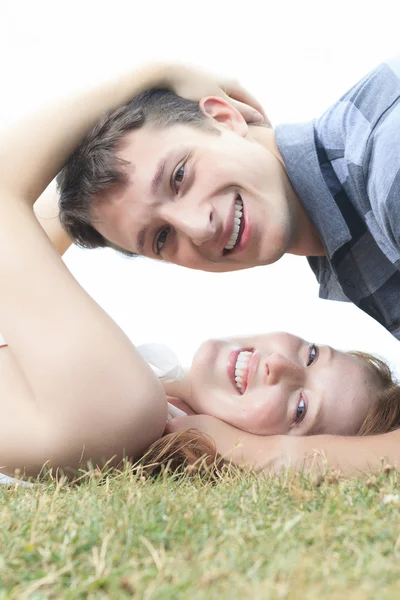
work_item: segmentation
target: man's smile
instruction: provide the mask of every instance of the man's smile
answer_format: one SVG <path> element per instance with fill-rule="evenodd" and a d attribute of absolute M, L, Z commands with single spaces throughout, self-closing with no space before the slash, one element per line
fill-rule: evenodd
<path fill-rule="evenodd" d="M 250 223 L 248 219 L 248 214 L 245 208 L 241 195 L 237 194 L 235 200 L 233 208 L 229 216 L 227 229 L 224 238 L 225 242 L 222 255 L 227 256 L 244 249 L 250 237 Z"/>
<path fill-rule="evenodd" d="M 243 224 L 244 220 L 243 215 L 243 203 L 240 195 L 237 195 L 235 199 L 233 216 L 231 213 L 229 221 L 228 233 L 230 232 L 229 238 L 224 247 L 223 254 L 225 255 L 233 251 L 239 240 L 243 231 Z"/>

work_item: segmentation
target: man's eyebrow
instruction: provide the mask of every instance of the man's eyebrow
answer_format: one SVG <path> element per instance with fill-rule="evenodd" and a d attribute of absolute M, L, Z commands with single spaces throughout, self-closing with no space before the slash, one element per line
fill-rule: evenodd
<path fill-rule="evenodd" d="M 155 196 L 156 195 L 163 180 L 166 167 L 166 164 L 168 159 L 168 155 L 162 158 L 159 162 L 157 167 L 153 178 L 151 184 L 151 195 Z M 147 233 L 146 228 L 142 228 L 139 232 L 137 236 L 137 247 L 136 252 L 139 254 L 143 254 L 144 247 Z"/>
<path fill-rule="evenodd" d="M 168 157 L 163 157 L 160 161 L 156 169 L 156 171 L 152 180 L 151 185 L 151 193 L 152 195 L 156 195 L 161 184 L 164 176 L 166 166 L 167 158 Z"/>
<path fill-rule="evenodd" d="M 322 400 L 319 404 L 316 414 L 314 416 L 313 422 L 311 426 L 308 430 L 306 434 L 307 435 L 317 435 L 322 433 L 319 429 L 321 425 L 322 416 L 323 410 L 323 402 Z"/>
<path fill-rule="evenodd" d="M 144 245 L 145 245 L 146 234 L 146 230 L 147 229 L 143 228 L 139 231 L 137 238 L 137 248 L 136 252 L 139 254 L 143 254 Z"/>
<path fill-rule="evenodd" d="M 151 186 L 151 195 L 155 196 L 156 195 L 163 180 L 167 163 L 169 158 L 170 154 L 166 154 L 159 162 L 154 175 L 152 179 Z M 147 232 L 145 228 L 140 230 L 140 231 L 137 237 L 137 251 L 139 254 L 143 254 L 143 251 Z"/>

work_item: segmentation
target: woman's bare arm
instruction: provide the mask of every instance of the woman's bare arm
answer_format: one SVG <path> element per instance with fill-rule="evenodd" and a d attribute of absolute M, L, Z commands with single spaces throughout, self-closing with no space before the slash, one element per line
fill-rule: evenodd
<path fill-rule="evenodd" d="M 326 467 L 336 468 L 345 473 L 366 472 L 380 468 L 382 456 L 395 466 L 400 466 L 400 430 L 380 435 L 360 437 L 356 436 L 350 437 L 329 435 L 307 436 L 258 436 L 241 431 L 213 417 L 201 415 L 173 419 L 167 424 L 167 433 L 190 428 L 196 429 L 211 436 L 215 441 L 218 453 L 237 464 L 254 468 L 258 471 L 277 471 L 284 467 L 291 467 L 297 469 L 322 469 Z"/>

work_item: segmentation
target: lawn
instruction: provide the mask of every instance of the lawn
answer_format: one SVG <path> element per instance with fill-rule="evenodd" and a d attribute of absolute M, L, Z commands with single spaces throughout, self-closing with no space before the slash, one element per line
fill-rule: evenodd
<path fill-rule="evenodd" d="M 342 478 L 333 473 L 325 476 L 307 476 L 289 472 L 278 477 L 264 478 L 230 469 L 216 484 L 196 478 L 164 476 L 151 480 L 126 468 L 120 473 L 102 473 L 94 471 L 83 476 L 80 486 L 50 480 L 30 488 L 0 486 L 1 516 L 0 599 L 88 598 L 188 599 L 192 600 L 297 599 L 383 600 L 400 598 L 400 473 L 383 464 L 381 473 L 372 477 Z"/>

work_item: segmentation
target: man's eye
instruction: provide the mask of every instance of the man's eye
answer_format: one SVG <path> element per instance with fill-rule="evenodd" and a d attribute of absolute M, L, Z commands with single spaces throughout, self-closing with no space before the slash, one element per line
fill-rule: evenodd
<path fill-rule="evenodd" d="M 309 354 L 308 359 L 307 366 L 311 366 L 317 358 L 319 354 L 319 350 L 317 346 L 315 344 L 311 344 L 309 347 Z"/>
<path fill-rule="evenodd" d="M 304 400 L 302 396 L 299 403 L 297 407 L 295 421 L 295 425 L 299 425 L 304 418 L 306 413 L 306 405 Z"/>
<path fill-rule="evenodd" d="M 182 164 L 175 172 L 173 178 L 173 187 L 176 193 L 179 191 L 180 185 L 184 179 L 185 175 L 185 164 Z"/>
<path fill-rule="evenodd" d="M 160 254 L 164 246 L 167 241 L 170 230 L 170 227 L 166 227 L 161 230 L 158 233 L 156 237 L 154 247 L 155 245 L 155 250 L 156 256 Z"/>

